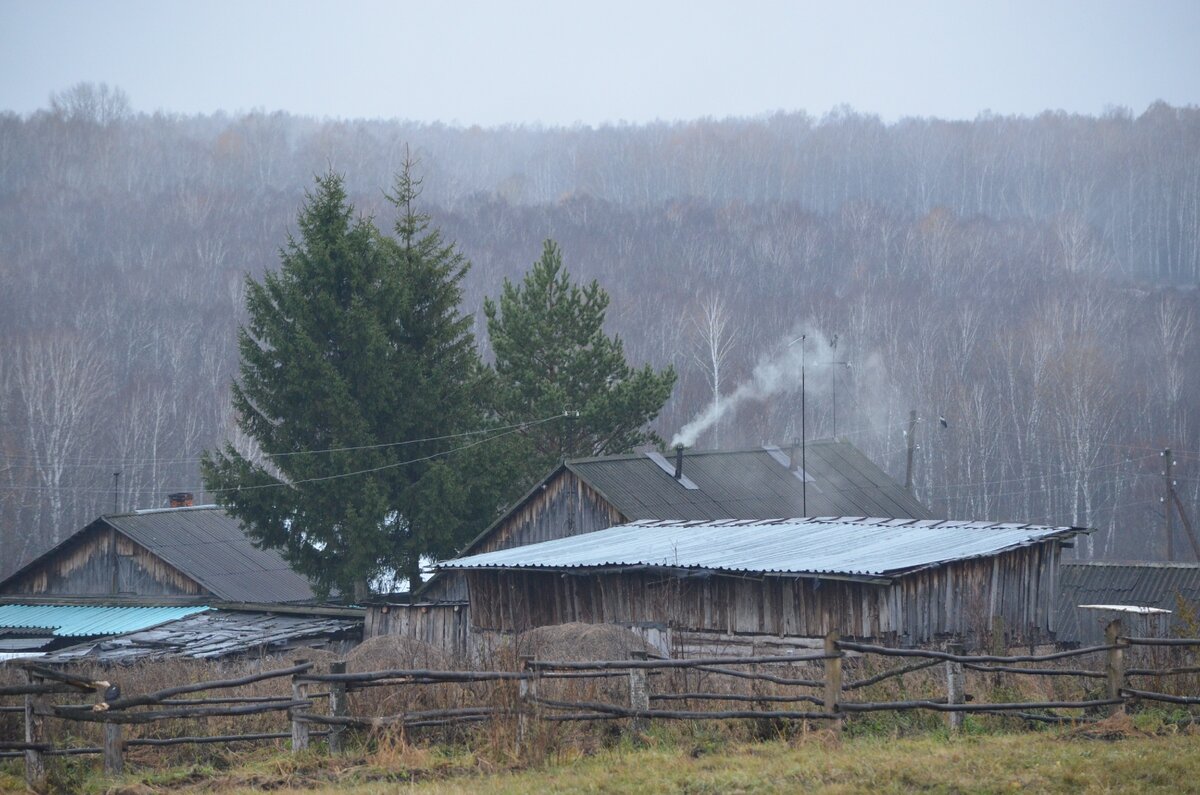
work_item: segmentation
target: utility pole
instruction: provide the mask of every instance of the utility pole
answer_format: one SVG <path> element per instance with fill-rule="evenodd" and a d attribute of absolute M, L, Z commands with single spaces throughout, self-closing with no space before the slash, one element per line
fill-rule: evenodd
<path fill-rule="evenodd" d="M 1161 454 L 1164 461 L 1165 495 L 1163 499 L 1164 507 L 1166 547 L 1166 555 L 1168 562 L 1174 561 L 1173 536 L 1172 507 L 1173 486 L 1172 481 L 1172 457 L 1170 448 L 1166 448 Z"/>
<path fill-rule="evenodd" d="M 911 494 L 912 493 L 913 471 L 913 466 L 915 447 L 915 434 L 917 422 L 917 412 L 914 410 L 910 410 L 909 421 L 907 436 L 907 455 L 905 489 Z"/>

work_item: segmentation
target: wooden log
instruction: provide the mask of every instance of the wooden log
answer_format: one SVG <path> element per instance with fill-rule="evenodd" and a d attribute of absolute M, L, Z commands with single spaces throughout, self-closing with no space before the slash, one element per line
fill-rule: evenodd
<path fill-rule="evenodd" d="M 79 689 L 63 685 L 51 685 L 43 684 L 39 685 L 25 684 L 0 687 L 0 697 L 6 696 L 25 695 L 39 695 L 66 693 L 78 693 Z"/>
<path fill-rule="evenodd" d="M 1126 677 L 1135 676 L 1155 676 L 1180 675 L 1200 673 L 1200 666 L 1189 666 L 1183 667 L 1161 669 L 1131 668 L 1125 670 Z"/>
<path fill-rule="evenodd" d="M 1119 639 L 1124 643 L 1131 645 L 1164 646 L 1200 646 L 1200 639 L 1196 638 L 1154 638 L 1132 637 L 1123 637 Z"/>
<path fill-rule="evenodd" d="M 1115 619 L 1106 626 L 1105 632 L 1106 642 L 1111 647 L 1107 650 L 1106 663 L 1107 694 L 1109 699 L 1121 699 L 1124 685 L 1124 646 L 1119 643 L 1120 639 L 1121 623 L 1120 619 Z M 1115 715 L 1124 711 L 1123 703 L 1112 707 L 1110 713 Z"/>
<path fill-rule="evenodd" d="M 963 704 L 964 697 L 963 663 L 951 660 L 945 661 L 947 685 L 947 703 L 953 705 Z M 959 734 L 962 726 L 962 712 L 957 712 L 947 712 L 948 727 L 951 734 Z M 954 654 L 962 654 L 962 644 L 952 644 L 948 650 Z"/>
<path fill-rule="evenodd" d="M 804 679 L 783 677 L 761 672 L 749 672 L 717 666 L 698 666 L 696 670 L 737 678 L 766 681 L 777 684 L 791 686 L 814 687 L 823 687 L 825 681 L 821 680 Z"/>
<path fill-rule="evenodd" d="M 238 687 L 260 681 L 303 673 L 313 666 L 311 662 L 303 666 L 275 670 L 233 679 L 202 682 L 174 687 L 139 696 L 118 699 L 109 703 L 110 710 L 124 710 L 132 707 L 163 703 L 165 699 L 191 692 Z"/>
<path fill-rule="evenodd" d="M 1138 690 L 1127 688 L 1122 688 L 1123 695 L 1130 696 L 1142 699 L 1162 702 L 1180 704 L 1200 704 L 1200 697 L 1176 696 L 1159 692 Z"/>
<path fill-rule="evenodd" d="M 537 699 L 536 704 L 557 709 L 584 709 L 619 717 L 638 717 L 689 720 L 720 719 L 742 719 L 775 718 L 800 720 L 815 719 L 828 719 L 839 720 L 845 716 L 840 713 L 793 711 L 726 710 L 722 711 L 683 711 L 652 709 L 635 712 L 631 709 L 601 702 L 573 702 L 548 699 Z M 554 717 L 547 715 L 548 721 Z"/>
<path fill-rule="evenodd" d="M 241 707 L 219 707 L 187 709 L 176 709 L 139 712 L 125 711 L 117 712 L 109 711 L 101 713 L 90 710 L 65 709 L 48 705 L 41 714 L 68 720 L 97 723 L 144 724 L 169 719 L 247 715 L 275 711 L 283 711 L 298 707 L 312 706 L 310 701 L 281 700 L 276 702 L 248 705 Z"/>
<path fill-rule="evenodd" d="M 306 723 L 334 726 L 355 726 L 367 728 L 378 728 L 400 724 L 408 726 L 424 721 L 433 720 L 450 720 L 464 718 L 484 718 L 507 713 L 505 709 L 494 707 L 465 707 L 458 708 L 401 713 L 389 716 L 364 717 L 345 715 L 341 716 L 323 715 L 312 713 L 297 712 L 295 718 Z"/>
<path fill-rule="evenodd" d="M 295 715 L 296 709 L 292 708 L 288 712 L 291 719 L 291 744 L 293 753 L 308 749 L 309 743 L 308 724 L 304 721 L 296 719 Z M 307 702 L 305 695 L 307 688 L 307 683 L 302 681 L 293 674 L 292 683 L 292 701 L 297 702 Z M 307 665 L 308 661 L 304 659 L 296 659 L 293 667 L 300 668 Z"/>
<path fill-rule="evenodd" d="M 538 711 L 539 691 L 537 676 L 529 676 L 520 680 L 518 693 L 520 708 L 518 716 L 517 737 L 518 755 L 522 754 L 528 750 L 532 736 L 534 720 Z M 535 673 L 532 669 L 533 660 L 529 657 L 521 657 L 522 673 Z"/>
<path fill-rule="evenodd" d="M 1002 673 L 1009 673 L 1021 675 L 1060 676 L 1071 676 L 1091 678 L 1106 678 L 1106 672 L 1084 669 L 1031 668 L 1027 667 L 992 665 L 981 665 L 962 663 L 965 668 L 981 672 Z"/>
<path fill-rule="evenodd" d="M 539 670 L 553 669 L 564 670 L 597 670 L 617 668 L 695 668 L 714 665 L 749 665 L 775 663 L 799 663 L 830 659 L 830 653 L 801 655 L 777 655 L 746 657 L 719 657 L 684 659 L 604 661 L 579 662 L 569 661 L 531 661 L 530 667 Z"/>
<path fill-rule="evenodd" d="M 884 681 L 888 679 L 924 669 L 939 664 L 941 660 L 933 659 L 895 668 L 858 681 L 843 683 L 842 690 L 847 691 L 862 688 Z"/>
<path fill-rule="evenodd" d="M 25 696 L 24 711 L 24 724 L 25 742 L 30 746 L 25 751 L 25 784 L 31 791 L 40 792 L 44 789 L 46 772 L 42 750 L 50 750 L 50 746 L 46 741 L 42 716 L 43 710 L 47 707 L 46 696 L 33 689 L 43 686 L 43 678 L 27 669 L 25 673 L 26 683 L 30 689 Z M 45 744 L 45 748 L 35 747 Z"/>
<path fill-rule="evenodd" d="M 107 776 L 116 776 L 123 773 L 123 733 L 121 724 L 112 722 L 104 722 L 103 727 L 103 759 L 104 771 Z M 108 710 L 109 706 L 106 701 L 106 690 L 109 684 L 101 682 L 96 685 L 97 711 L 103 712 Z"/>
<path fill-rule="evenodd" d="M 839 649 L 839 632 L 835 627 L 827 632 L 824 642 L 825 654 L 827 658 L 825 665 L 824 710 L 827 715 L 832 716 L 840 714 L 839 700 L 842 692 L 842 661 Z M 834 718 L 832 725 L 836 733 L 842 730 L 842 720 Z"/>
<path fill-rule="evenodd" d="M 345 682 L 333 682 L 330 687 L 329 712 L 332 717 L 344 717 L 348 715 L 348 704 L 346 686 Z M 339 725 L 333 728 L 328 735 L 327 742 L 330 753 L 339 754 L 343 752 L 344 727 Z M 347 664 L 344 660 L 330 663 L 330 672 L 336 674 L 345 674 Z"/>
<path fill-rule="evenodd" d="M 88 692 L 93 691 L 100 683 L 74 676 L 54 669 L 28 662 L 17 662 L 16 665 L 38 676 L 43 680 L 57 681 L 77 690 Z M 108 683 L 103 683 L 106 688 Z"/>
<path fill-rule="evenodd" d="M 647 670 L 643 668 L 630 668 L 628 672 L 629 704 L 631 711 L 638 712 L 648 711 L 650 707 L 650 696 L 647 677 Z M 630 723 L 630 731 L 637 735 L 644 733 L 648 727 L 648 723 L 644 717 L 633 717 Z M 646 660 L 646 652 L 633 652 L 634 659 Z"/>
<path fill-rule="evenodd" d="M 839 641 L 839 648 L 864 653 L 872 653 L 884 656 L 911 657 L 919 657 L 937 660 L 953 660 L 965 663 L 986 663 L 1043 662 L 1108 651 L 1113 648 L 1113 644 L 1096 646 L 1041 655 L 1016 655 L 1012 656 L 992 655 L 957 655 L 933 650 L 919 649 L 900 649 L 883 646 L 846 641 Z"/>
<path fill-rule="evenodd" d="M 700 692 L 690 692 L 686 693 L 658 694 L 649 695 L 649 699 L 653 701 L 687 700 L 712 701 L 765 702 L 788 703 L 809 703 L 819 706 L 824 706 L 824 700 L 818 697 L 809 695 L 790 695 L 747 694 Z"/>
<path fill-rule="evenodd" d="M 926 709 L 944 712 L 1004 712 L 1018 710 L 1071 708 L 1084 709 L 1120 704 L 1123 700 L 1118 698 L 1080 701 L 1032 702 L 1016 702 L 1004 704 L 959 704 L 955 705 L 933 700 L 919 700 L 888 702 L 864 702 L 844 703 L 840 705 L 843 711 L 848 713 Z"/>

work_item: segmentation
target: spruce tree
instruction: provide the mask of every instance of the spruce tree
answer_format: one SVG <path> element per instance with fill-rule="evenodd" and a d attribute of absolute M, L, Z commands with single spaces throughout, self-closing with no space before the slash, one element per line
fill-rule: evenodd
<path fill-rule="evenodd" d="M 480 368 L 468 319 L 460 314 L 461 283 L 469 264 L 412 208 L 419 188 L 407 163 L 391 197 L 399 212 L 394 237 L 381 234 L 370 219 L 355 219 L 339 175 L 319 177 L 298 218 L 299 238 L 288 238 L 278 270 L 247 282 L 248 323 L 239 331 L 240 371 L 232 392 L 237 425 L 257 450 L 241 451 L 232 444 L 206 455 L 201 465 L 206 486 L 259 544 L 277 549 L 323 593 L 335 587 L 361 598 L 371 578 L 392 569 L 416 584 L 422 555 L 445 556 L 472 530 L 467 503 L 471 495 L 453 450 L 478 421 Z"/>
<path fill-rule="evenodd" d="M 609 455 L 628 452 L 638 445 L 662 441 L 646 428 L 669 398 L 677 377 L 672 367 L 656 373 L 649 365 L 636 370 L 627 363 L 620 337 L 605 335 L 603 327 L 610 296 L 594 281 L 582 287 L 572 283 L 556 243 L 546 240 L 542 255 L 518 285 L 505 280 L 499 301 L 485 300 L 487 327 L 494 355 L 492 393 L 498 416 L 506 423 L 516 423 L 568 412 L 579 412 L 560 423 L 539 424 L 522 432 L 513 455 L 515 490 L 526 488 L 562 458 Z"/>

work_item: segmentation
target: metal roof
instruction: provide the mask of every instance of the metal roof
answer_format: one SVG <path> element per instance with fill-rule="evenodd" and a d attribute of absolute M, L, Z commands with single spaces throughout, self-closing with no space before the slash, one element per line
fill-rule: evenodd
<path fill-rule="evenodd" d="M 237 520 L 218 507 L 207 506 L 149 511 L 101 517 L 104 521 L 196 581 L 218 599 L 236 602 L 286 602 L 312 600 L 315 595 L 308 580 L 293 570 L 276 550 L 257 548 L 244 532 Z"/>
<path fill-rule="evenodd" d="M 248 653 L 275 653 L 317 645 L 332 638 L 361 639 L 362 618 L 353 619 L 238 611 L 214 610 L 182 618 L 159 626 L 97 641 L 93 641 L 51 652 L 45 659 L 50 662 L 61 663 L 83 660 L 106 662 L 122 662 L 176 656 L 209 659 Z"/>
<path fill-rule="evenodd" d="M 653 567 L 754 573 L 885 579 L 917 569 L 996 553 L 1087 532 L 1085 528 L 999 523 L 855 517 L 825 517 L 766 521 L 640 521 L 595 532 L 451 560 L 439 564 L 440 569 L 572 569 L 626 567 Z"/>
<path fill-rule="evenodd" d="M 144 629 L 208 610 L 207 606 L 163 607 L 93 606 L 71 605 L 26 605 L 0 604 L 0 628 L 47 631 L 58 637 L 80 637 L 114 635 Z"/>
<path fill-rule="evenodd" d="M 805 489 L 798 450 L 789 466 L 788 452 L 771 447 L 737 451 L 685 451 L 682 472 L 696 487 L 688 489 L 648 455 L 638 454 L 568 461 L 565 466 L 604 495 L 623 514 L 631 519 L 768 519 L 803 516 L 867 516 L 933 518 L 930 512 L 890 477 L 853 446 L 844 442 L 825 440 L 807 443 L 804 456 L 808 482 Z"/>
<path fill-rule="evenodd" d="M 1060 567 L 1056 623 L 1060 640 L 1085 643 L 1097 642 L 1103 635 L 1103 628 L 1079 612 L 1079 605 L 1099 604 L 1150 607 L 1176 611 L 1179 598 L 1200 608 L 1200 563 L 1136 562 L 1064 562 Z M 1179 627 L 1180 617 L 1177 612 L 1171 620 Z"/>

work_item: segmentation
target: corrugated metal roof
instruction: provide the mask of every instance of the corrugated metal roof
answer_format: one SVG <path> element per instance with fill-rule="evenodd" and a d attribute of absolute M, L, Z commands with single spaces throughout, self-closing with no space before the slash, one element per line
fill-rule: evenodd
<path fill-rule="evenodd" d="M 293 570 L 277 551 L 257 548 L 245 534 L 237 520 L 218 507 L 201 507 L 170 509 L 104 516 L 103 520 L 192 578 L 219 599 L 237 602 L 272 603 L 313 600 L 315 595 L 308 580 Z"/>
<path fill-rule="evenodd" d="M 1079 605 L 1097 604 L 1153 607 L 1173 611 L 1177 611 L 1179 598 L 1200 609 L 1200 563 L 1133 562 L 1064 562 L 1060 568 L 1059 593 L 1056 611 L 1056 623 L 1060 640 L 1088 645 L 1099 642 L 1104 637 L 1102 624 L 1094 617 L 1080 612 Z M 1171 620 L 1180 629 L 1180 617 L 1177 613 Z"/>
<path fill-rule="evenodd" d="M 766 521 L 641 521 L 596 532 L 446 561 L 438 566 L 443 569 L 521 568 L 562 569 L 641 566 L 740 572 L 886 578 L 931 565 L 988 555 L 1053 539 L 1063 539 L 1088 531 L 1082 528 L 999 523 L 852 517 L 825 517 Z"/>
<path fill-rule="evenodd" d="M 200 615 L 194 615 L 151 628 L 97 641 L 91 641 L 50 653 L 46 658 L 48 662 L 61 663 L 82 661 L 121 662 L 179 656 L 208 659 L 248 653 L 276 653 L 294 648 L 300 650 L 330 638 L 361 637 L 362 619 L 354 619 L 233 611 L 213 610 Z"/>
<path fill-rule="evenodd" d="M 800 456 L 796 454 L 796 468 L 787 467 L 787 452 L 772 448 L 737 451 L 686 451 L 682 471 L 697 487 L 687 489 L 645 454 L 568 461 L 565 466 L 598 490 L 623 514 L 632 519 L 768 519 L 803 516 L 878 516 L 932 519 L 930 512 L 851 444 L 829 440 L 809 442 L 805 452 L 805 466 L 810 478 L 806 492 L 798 469 Z"/>
<path fill-rule="evenodd" d="M 46 630 L 59 637 L 79 637 L 112 635 L 140 630 L 208 610 L 207 606 L 167 607 L 153 607 L 58 605 L 0 605 L 0 628 Z"/>

